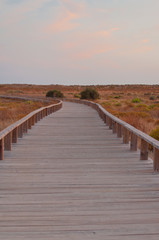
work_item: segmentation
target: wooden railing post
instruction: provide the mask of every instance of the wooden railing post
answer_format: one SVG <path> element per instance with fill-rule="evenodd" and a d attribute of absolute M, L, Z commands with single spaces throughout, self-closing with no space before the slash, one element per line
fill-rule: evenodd
<path fill-rule="evenodd" d="M 23 124 L 22 124 L 18 126 L 18 137 L 21 138 L 23 137 Z"/>
<path fill-rule="evenodd" d="M 118 122 L 117 125 L 117 137 L 120 138 L 122 137 L 122 128 L 120 124 Z"/>
<path fill-rule="evenodd" d="M 32 126 L 35 125 L 35 115 L 33 115 L 32 118 Z"/>
<path fill-rule="evenodd" d="M 154 160 L 153 158 L 154 171 L 159 172 L 159 149 L 158 149 L 154 147 L 153 152 L 154 150 Z"/>
<path fill-rule="evenodd" d="M 110 117 L 109 122 L 109 129 L 112 129 L 113 125 L 112 127 L 113 123 L 112 125 L 112 119 Z"/>
<path fill-rule="evenodd" d="M 40 119 L 43 119 L 43 110 L 41 110 L 40 115 Z"/>
<path fill-rule="evenodd" d="M 107 115 L 105 119 L 106 126 L 110 125 L 109 124 L 109 117 Z"/>
<path fill-rule="evenodd" d="M 28 120 L 28 129 L 31 129 L 32 127 L 32 119 L 30 117 Z"/>
<path fill-rule="evenodd" d="M 140 156 L 140 160 L 147 160 L 148 158 L 148 144 L 145 140 L 141 139 L 141 143 Z"/>
<path fill-rule="evenodd" d="M 38 121 L 42 120 L 41 119 L 41 114 L 42 113 L 38 112 Z"/>
<path fill-rule="evenodd" d="M 11 151 L 12 139 L 12 132 L 8 133 L 4 138 L 4 150 L 9 151 Z"/>
<path fill-rule="evenodd" d="M 43 119 L 46 115 L 44 114 L 46 113 L 44 108 L 43 111 Z"/>
<path fill-rule="evenodd" d="M 27 120 L 24 124 L 25 124 L 25 133 L 29 132 L 28 131 L 28 124 L 29 124 Z"/>
<path fill-rule="evenodd" d="M 137 151 L 137 136 L 133 133 L 131 133 L 131 137 L 130 150 L 133 151 Z"/>
<path fill-rule="evenodd" d="M 4 139 L 0 139 L 0 160 L 3 160 L 4 158 L 3 154 L 4 150 Z"/>
<path fill-rule="evenodd" d="M 104 122 L 106 125 L 106 115 L 104 113 Z"/>
<path fill-rule="evenodd" d="M 117 125 L 115 121 L 113 121 L 112 127 L 114 135 L 117 131 Z"/>
<path fill-rule="evenodd" d="M 39 122 L 38 121 L 37 112 L 35 115 L 35 123 Z"/>
<path fill-rule="evenodd" d="M 18 135 L 18 128 L 16 127 L 12 132 L 12 143 L 17 143 Z"/>
<path fill-rule="evenodd" d="M 129 144 L 129 131 L 125 128 L 123 128 L 123 144 Z"/>
<path fill-rule="evenodd" d="M 27 122 L 30 120 L 26 120 L 22 125 L 23 129 L 23 133 L 27 133 L 29 127 L 29 123 Z"/>

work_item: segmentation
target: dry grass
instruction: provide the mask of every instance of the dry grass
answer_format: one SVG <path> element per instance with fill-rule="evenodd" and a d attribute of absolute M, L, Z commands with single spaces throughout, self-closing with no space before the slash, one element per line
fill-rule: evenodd
<path fill-rule="evenodd" d="M 41 107 L 46 105 L 46 103 L 29 101 L 18 101 L 14 100 L 0 99 L 0 130 L 1 130 L 5 128 L 14 122 L 20 119 L 29 113 Z"/>
<path fill-rule="evenodd" d="M 138 93 L 130 91 L 128 95 L 128 90 L 125 94 L 119 95 L 112 94 L 107 96 L 105 101 L 103 101 L 103 99 L 98 100 L 98 101 L 105 109 L 121 119 L 135 127 L 140 130 L 148 134 L 150 133 L 152 129 L 157 128 L 155 127 L 159 125 L 159 103 L 156 99 L 158 98 L 156 97 L 153 101 L 149 99 L 149 95 L 147 94 L 145 95 L 143 91 L 142 92 L 140 88 L 140 92 L 138 89 Z M 156 92 L 155 90 L 153 93 L 154 97 L 155 96 L 157 95 L 158 97 L 159 87 Z M 135 103 L 134 99 L 140 99 L 140 101 Z"/>

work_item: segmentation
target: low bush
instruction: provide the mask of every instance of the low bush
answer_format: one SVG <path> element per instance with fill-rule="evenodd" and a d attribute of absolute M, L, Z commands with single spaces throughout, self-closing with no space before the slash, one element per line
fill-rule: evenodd
<path fill-rule="evenodd" d="M 79 94 L 81 94 L 81 99 L 90 99 L 94 100 L 99 98 L 99 94 L 95 89 L 89 88 L 87 88 Z"/>
<path fill-rule="evenodd" d="M 159 126 L 155 129 L 154 129 L 150 132 L 150 136 L 157 140 L 159 140 Z"/>
<path fill-rule="evenodd" d="M 132 103 L 140 103 L 142 101 L 138 98 L 134 98 L 133 100 L 132 98 Z"/>
<path fill-rule="evenodd" d="M 119 102 L 118 102 L 114 104 L 116 105 L 114 106 L 118 106 L 116 107 L 123 105 Z"/>
<path fill-rule="evenodd" d="M 63 98 L 63 96 L 64 96 L 62 92 L 57 90 L 51 90 L 46 93 L 46 97 L 54 97 L 52 98 L 56 97 L 59 98 Z"/>
<path fill-rule="evenodd" d="M 80 98 L 80 95 L 78 94 L 74 94 L 75 99 L 76 98 Z"/>

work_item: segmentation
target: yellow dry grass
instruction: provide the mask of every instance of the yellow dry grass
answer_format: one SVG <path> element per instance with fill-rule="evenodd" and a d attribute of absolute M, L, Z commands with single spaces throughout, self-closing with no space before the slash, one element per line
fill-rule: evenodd
<path fill-rule="evenodd" d="M 14 122 L 20 119 L 29 113 L 41 107 L 46 105 L 46 103 L 29 101 L 20 101 L 4 99 L 0 98 L 0 130 L 4 129 L 5 128 Z"/>

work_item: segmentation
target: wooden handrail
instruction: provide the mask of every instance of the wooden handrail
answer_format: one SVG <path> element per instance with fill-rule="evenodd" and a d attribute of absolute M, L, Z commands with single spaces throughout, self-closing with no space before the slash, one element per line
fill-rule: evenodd
<path fill-rule="evenodd" d="M 55 112 L 61 108 L 62 108 L 62 101 L 59 101 L 59 103 L 50 105 L 45 107 L 43 107 L 32 112 L 16 122 L 6 128 L 0 132 L 0 160 L 3 160 L 4 158 L 4 150 L 9 151 L 11 150 L 12 144 L 17 142 L 18 138 L 22 138 L 24 133 L 26 133 L 32 126 L 43 118 L 49 115 L 54 112 Z"/>
<path fill-rule="evenodd" d="M 140 160 L 147 160 L 148 158 L 148 149 L 149 143 L 153 148 L 153 167 L 154 171 L 159 172 L 159 141 L 158 141 L 146 134 L 127 123 L 121 120 L 110 113 L 103 108 L 100 104 L 85 100 L 73 99 L 62 99 L 65 101 L 80 103 L 90 106 L 95 109 L 96 109 L 102 119 L 109 127 L 113 132 L 117 134 L 117 137 L 123 137 L 123 143 L 125 144 L 129 144 L 130 142 L 130 150 L 133 151 L 137 151 L 137 146 L 138 140 L 139 138 L 141 142 L 140 151 Z"/>

